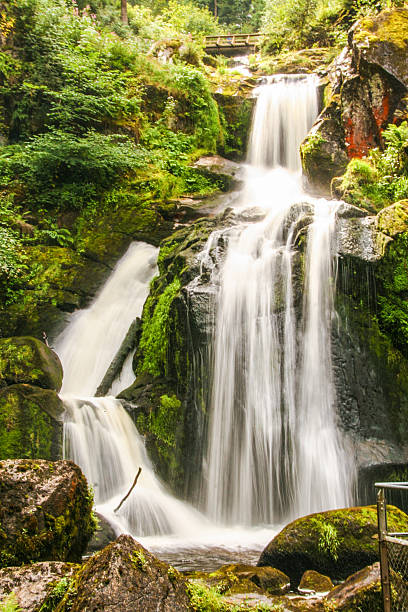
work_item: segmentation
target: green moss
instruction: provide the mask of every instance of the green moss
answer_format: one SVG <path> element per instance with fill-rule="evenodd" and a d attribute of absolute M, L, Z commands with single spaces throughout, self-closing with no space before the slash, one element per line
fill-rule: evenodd
<path fill-rule="evenodd" d="M 62 381 L 62 367 L 56 355 L 46 345 L 35 338 L 27 337 L 14 337 L 10 338 L 0 339 L 0 386 L 9 384 L 22 383 L 27 383 L 46 388 L 54 389 L 58 391 L 61 387 Z"/>
<path fill-rule="evenodd" d="M 55 392 L 48 390 L 39 390 L 26 385 L 13 385 L 0 392 L 0 459 L 21 458 L 57 460 L 62 456 L 62 424 L 56 419 L 62 411 L 62 405 Z"/>
<path fill-rule="evenodd" d="M 87 487 L 86 481 L 83 476 L 77 484 L 75 492 L 65 505 L 63 513 L 54 515 L 45 511 L 40 507 L 31 515 L 26 516 L 19 533 L 13 533 L 11 538 L 5 532 L 0 530 L 0 567 L 15 566 L 30 562 L 49 560 L 69 561 L 76 562 L 80 561 L 85 547 L 96 528 L 96 521 L 92 511 L 93 503 L 93 497 Z M 48 464 L 41 466 L 42 476 L 47 477 Z M 32 466 L 33 462 L 27 462 L 27 465 Z"/>
<path fill-rule="evenodd" d="M 181 285 L 180 280 L 176 278 L 172 283 L 167 286 L 159 298 L 150 317 L 145 316 L 145 312 L 149 312 L 153 298 L 149 297 L 144 308 L 142 334 L 139 347 L 143 354 L 143 360 L 140 369 L 140 373 L 149 373 L 155 376 L 167 375 L 167 352 L 169 340 L 170 324 L 170 310 L 173 302 L 179 293 Z"/>
<path fill-rule="evenodd" d="M 64 577 L 54 584 L 50 593 L 44 602 L 38 612 L 54 612 L 55 609 L 70 588 L 72 583 L 72 579 Z"/>
<path fill-rule="evenodd" d="M 390 9 L 384 11 L 378 15 L 375 19 L 368 17 L 361 20 L 357 29 L 354 35 L 355 42 L 363 42 L 367 41 L 371 44 L 378 42 L 388 42 L 404 50 L 407 48 L 408 25 L 408 15 L 406 10 L 394 10 Z"/>
<path fill-rule="evenodd" d="M 135 550 L 131 556 L 130 554 L 130 557 L 131 561 L 135 568 L 145 572 L 146 571 L 148 567 L 148 563 L 143 551 L 139 550 Z"/>

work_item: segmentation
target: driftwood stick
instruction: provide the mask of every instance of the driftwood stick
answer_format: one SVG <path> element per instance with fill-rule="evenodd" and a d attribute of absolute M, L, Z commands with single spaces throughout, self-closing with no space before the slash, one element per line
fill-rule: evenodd
<path fill-rule="evenodd" d="M 139 477 L 142 470 L 142 469 L 140 466 L 139 469 L 132 485 L 130 489 L 123 499 L 121 501 L 117 508 L 114 511 L 115 513 L 120 509 L 122 505 L 129 496 L 133 490 L 137 483 L 137 481 Z"/>

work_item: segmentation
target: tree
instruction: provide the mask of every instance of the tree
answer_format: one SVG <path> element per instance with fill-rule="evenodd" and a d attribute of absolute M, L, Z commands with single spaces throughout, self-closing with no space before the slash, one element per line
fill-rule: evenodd
<path fill-rule="evenodd" d="M 127 0 L 121 0 L 121 22 L 127 25 L 128 23 L 127 4 Z"/>

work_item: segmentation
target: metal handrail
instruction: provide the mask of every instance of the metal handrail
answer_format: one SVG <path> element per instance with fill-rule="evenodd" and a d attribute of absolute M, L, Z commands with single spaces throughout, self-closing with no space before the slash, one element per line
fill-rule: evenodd
<path fill-rule="evenodd" d="M 378 533 L 382 591 L 383 597 L 384 612 L 391 612 L 391 596 L 390 573 L 387 544 L 388 542 L 404 546 L 408 546 L 408 540 L 402 537 L 408 537 L 408 533 L 389 533 L 387 522 L 387 503 L 385 493 L 385 489 L 398 490 L 408 490 L 408 482 L 388 482 L 384 483 L 375 483 L 375 488 L 378 489 L 377 500 Z"/>

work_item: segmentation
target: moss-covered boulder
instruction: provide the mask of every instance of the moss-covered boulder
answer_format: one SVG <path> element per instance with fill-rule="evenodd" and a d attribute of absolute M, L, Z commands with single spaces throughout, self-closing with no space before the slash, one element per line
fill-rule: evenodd
<path fill-rule="evenodd" d="M 344 131 L 341 119 L 341 112 L 336 104 L 331 103 L 322 113 L 310 132 L 301 145 L 300 150 L 303 171 L 308 181 L 309 186 L 317 193 L 329 193 L 331 180 L 335 177 L 344 173 L 348 162 L 347 150 L 344 140 Z"/>
<path fill-rule="evenodd" d="M 57 460 L 62 458 L 62 444 L 63 428 L 62 417 L 64 410 L 63 404 L 55 391 L 24 384 L 16 384 L 0 390 L 0 460 L 9 459 L 18 459 L 23 458 Z"/>
<path fill-rule="evenodd" d="M 357 610 L 360 612 L 383 612 L 383 601 L 381 589 L 380 564 L 377 562 L 370 566 L 364 568 L 348 577 L 344 583 L 334 588 L 327 597 L 326 601 L 335 607 L 335 609 L 344 612 L 354 612 Z"/>
<path fill-rule="evenodd" d="M 21 459 L 0 461 L 0 567 L 15 566 L 30 562 L 50 560 L 78 562 L 95 528 L 95 523 L 92 512 L 92 497 L 88 489 L 86 481 L 79 467 L 69 461 L 50 462 L 42 460 Z"/>
<path fill-rule="evenodd" d="M 57 355 L 47 346 L 42 342 L 35 338 L 29 337 L 13 337 L 0 339 L 0 387 L 20 383 L 24 383 L 33 385 L 47 389 L 53 389 L 57 391 L 61 390 L 63 373 L 61 364 Z"/>
<path fill-rule="evenodd" d="M 218 591 L 226 593 L 264 592 L 270 595 L 280 595 L 285 593 L 289 590 L 290 584 L 290 578 L 282 572 L 272 567 L 259 567 L 243 564 L 230 564 L 223 566 L 217 570 L 208 574 L 205 581 L 210 586 L 216 586 Z"/>
<path fill-rule="evenodd" d="M 0 570 L 0 607 L 8 601 L 12 601 L 13 593 L 16 602 L 20 608 L 26 612 L 52 612 L 69 586 L 71 578 L 80 567 L 80 565 L 54 561 L 45 561 L 19 567 L 8 567 Z"/>
<path fill-rule="evenodd" d="M 327 575 L 336 580 L 346 579 L 352 573 L 378 560 L 377 517 L 377 506 L 363 506 L 313 514 L 297 519 L 285 527 L 268 545 L 261 554 L 258 565 L 275 567 L 286 573 L 290 578 L 292 587 L 297 586 L 304 572 L 311 569 Z M 388 526 L 391 531 L 400 532 L 408 531 L 408 516 L 396 507 L 388 506 Z"/>
<path fill-rule="evenodd" d="M 220 153 L 229 159 L 240 160 L 244 158 L 247 150 L 247 145 L 250 129 L 251 119 L 255 101 L 254 99 L 246 96 L 238 95 L 229 95 L 226 93 L 215 93 L 214 96 L 218 104 L 221 116 L 221 119 L 224 130 L 224 140 L 219 146 Z"/>
<path fill-rule="evenodd" d="M 324 593 L 332 590 L 333 584 L 330 578 L 319 573 L 313 570 L 307 570 L 302 576 L 298 589 L 301 593 Z"/>
<path fill-rule="evenodd" d="M 126 612 L 133 612 L 137 610 L 170 612 L 191 610 L 185 581 L 180 573 L 174 568 L 156 558 L 130 536 L 122 535 L 114 542 L 88 560 L 74 578 L 68 591 L 59 605 L 55 608 L 55 612 L 78 612 L 84 610 L 96 610 L 100 611 L 119 610 Z"/>
<path fill-rule="evenodd" d="M 358 22 L 351 38 L 351 42 L 357 61 L 376 65 L 400 81 L 408 89 L 408 65 L 407 61 L 408 43 L 408 8 L 399 9 L 388 9 L 383 11 L 375 17 L 365 17 Z"/>

